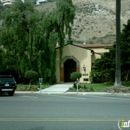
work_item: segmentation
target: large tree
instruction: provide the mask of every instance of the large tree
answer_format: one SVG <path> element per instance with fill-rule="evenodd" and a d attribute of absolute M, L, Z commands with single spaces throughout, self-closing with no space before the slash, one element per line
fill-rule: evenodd
<path fill-rule="evenodd" d="M 18 71 L 22 73 L 26 71 L 26 69 L 33 69 L 32 62 L 33 49 L 32 48 L 33 44 L 32 37 L 33 39 L 33 34 L 32 32 L 34 29 L 37 17 L 36 13 L 33 6 L 30 2 L 26 1 L 24 4 L 22 1 L 17 1 L 19 2 L 15 2 L 9 9 L 6 9 L 3 15 L 3 23 L 1 40 L 1 44 L 3 44 L 5 49 L 6 49 L 7 54 L 6 52 L 8 62 L 11 58 L 16 59 L 10 64 L 7 63 L 8 66 L 12 68 L 12 63 L 13 65 L 13 67 Z"/>
<path fill-rule="evenodd" d="M 95 62 L 96 70 L 92 72 L 94 76 L 95 75 L 99 80 L 98 74 L 99 74 L 103 77 L 107 79 L 107 81 L 111 81 L 114 82 L 115 74 L 115 70 L 116 72 L 115 68 L 116 60 L 117 60 L 115 56 L 116 50 L 116 48 L 117 44 L 115 43 L 112 48 L 109 49 L 109 52 L 104 53 L 101 57 L 101 59 L 97 59 Z M 120 42 L 121 47 L 120 51 L 121 55 L 120 61 L 121 67 L 121 79 L 126 81 L 129 80 L 130 80 L 130 75 L 129 77 L 130 71 L 129 73 L 130 69 L 130 30 L 129 32 L 130 28 L 130 20 L 128 20 L 127 24 L 124 24 L 124 27 L 121 33 L 121 44 Z"/>
<path fill-rule="evenodd" d="M 130 28 L 130 19 L 129 21 L 128 19 L 127 24 L 124 25 L 124 29 L 122 30 L 121 37 L 121 57 L 122 55 L 121 60 L 121 69 L 124 76 L 124 80 L 126 80 L 127 81 L 129 76 L 130 66 L 130 30 L 129 32 Z"/>
<path fill-rule="evenodd" d="M 91 81 L 94 82 L 114 82 L 115 72 L 115 43 L 112 48 L 106 48 L 109 49 L 109 52 L 107 52 L 102 55 L 101 54 L 101 58 L 96 60 L 94 65 L 95 67 L 95 69 L 91 71 Z"/>
<path fill-rule="evenodd" d="M 56 51 L 55 49 L 57 41 L 60 45 L 60 58 L 62 57 L 62 53 L 63 49 L 65 36 L 71 37 L 71 25 L 73 24 L 73 20 L 75 15 L 75 8 L 72 2 L 72 0 L 57 0 L 56 3 L 56 8 L 52 11 L 44 12 L 40 12 L 34 8 L 34 7 L 30 2 L 26 1 L 24 3 L 20 0 L 12 4 L 11 8 L 6 10 L 3 16 L 4 16 L 2 29 L 0 41 L 6 50 L 7 60 L 8 62 L 10 59 L 10 57 L 16 61 L 14 63 L 11 59 L 11 64 L 7 64 L 10 68 L 14 67 L 13 68 L 23 75 L 26 71 L 30 70 L 34 70 L 38 72 L 39 72 L 40 76 L 43 77 L 44 81 L 47 80 L 52 84 L 55 80 L 55 63 Z"/>

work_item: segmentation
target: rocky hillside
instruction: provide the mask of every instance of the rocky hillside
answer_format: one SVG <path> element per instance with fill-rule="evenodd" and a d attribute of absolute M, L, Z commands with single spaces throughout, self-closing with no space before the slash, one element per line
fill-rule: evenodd
<path fill-rule="evenodd" d="M 74 24 L 72 27 L 72 38 L 75 42 L 86 43 L 114 43 L 116 39 L 116 21 L 115 17 L 116 13 L 116 0 L 72 0 L 76 8 L 76 15 L 74 20 Z M 128 19 L 130 19 L 130 0 L 121 0 L 121 28 L 123 28 L 123 24 L 126 24 Z M 52 9 L 56 7 L 55 2 L 55 0 L 48 0 L 48 2 L 45 2 L 39 5 L 36 5 L 35 8 L 41 11 L 49 9 L 50 10 L 54 10 Z M 1 25 L 1 20 L 0 23 Z"/>
<path fill-rule="evenodd" d="M 84 43 L 82 42 L 89 43 L 111 43 L 115 42 L 116 26 L 115 27 L 116 19 L 115 21 L 116 9 L 116 0 L 73 0 L 73 2 L 76 7 L 76 14 L 73 27 L 72 36 L 75 42 L 79 42 Z M 121 14 L 121 27 L 123 27 L 122 25 L 127 23 L 127 21 L 130 17 L 130 0 L 122 0 L 122 2 L 121 9 L 122 7 Z M 55 2 L 46 2 L 48 3 L 44 3 L 36 7 L 36 8 L 40 10 L 47 9 L 47 8 L 51 9 L 55 8 Z"/>
<path fill-rule="evenodd" d="M 73 38 L 78 41 L 93 43 L 97 42 L 100 43 L 111 43 L 115 41 L 116 28 L 115 24 L 116 22 L 115 18 L 116 12 L 116 1 L 114 0 L 73 0 L 74 3 L 76 7 L 76 15 L 74 24 L 73 29 Z M 130 17 L 130 0 L 122 0 L 122 4 L 121 19 L 121 25 L 122 25 L 127 22 L 127 21 Z"/>

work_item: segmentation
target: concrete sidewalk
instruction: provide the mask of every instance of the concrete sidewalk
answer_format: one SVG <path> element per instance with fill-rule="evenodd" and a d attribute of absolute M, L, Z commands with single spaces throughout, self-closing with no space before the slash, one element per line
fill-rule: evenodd
<path fill-rule="evenodd" d="M 55 94 L 60 94 L 65 93 L 68 89 L 73 87 L 73 84 L 55 84 L 57 85 L 53 85 L 40 91 L 34 93 L 43 93 L 52 94 L 50 93 Z"/>

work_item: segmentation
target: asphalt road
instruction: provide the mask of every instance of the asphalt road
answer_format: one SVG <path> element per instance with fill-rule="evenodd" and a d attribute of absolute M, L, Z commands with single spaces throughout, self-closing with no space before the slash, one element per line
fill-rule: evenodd
<path fill-rule="evenodd" d="M 118 121 L 121 119 L 130 120 L 130 97 L 120 96 L 103 96 L 81 95 L 58 95 L 32 94 L 16 94 L 12 97 L 11 97 L 4 95 L 0 95 L 0 130 L 119 130 L 118 125 Z M 123 130 L 127 130 L 124 127 Z M 130 127 L 128 128 L 127 129 L 130 129 Z"/>

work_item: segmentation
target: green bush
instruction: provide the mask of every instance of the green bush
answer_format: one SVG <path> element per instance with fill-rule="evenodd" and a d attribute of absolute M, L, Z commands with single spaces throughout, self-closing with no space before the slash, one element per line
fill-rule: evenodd
<path fill-rule="evenodd" d="M 77 84 L 75 82 L 73 85 L 73 88 L 77 89 Z M 80 89 L 82 87 L 79 83 L 78 85 L 78 89 Z"/>
<path fill-rule="evenodd" d="M 37 79 L 38 77 L 38 73 L 35 71 L 30 70 L 30 71 L 25 72 L 25 78 L 31 80 Z"/>
<path fill-rule="evenodd" d="M 84 89 L 88 89 L 87 85 L 85 83 L 83 87 Z"/>
<path fill-rule="evenodd" d="M 90 79 L 91 83 L 100 83 L 101 81 L 101 72 L 95 71 L 97 70 L 92 70 L 90 73 Z"/>
<path fill-rule="evenodd" d="M 31 86 L 31 82 L 34 81 L 37 79 L 38 79 L 38 73 L 35 71 L 29 70 L 31 71 L 26 71 L 25 74 L 25 78 L 29 80 L 30 81 L 29 85 L 30 83 L 30 85 L 29 89 Z"/>
<path fill-rule="evenodd" d="M 82 76 L 80 72 L 74 72 L 72 73 L 71 73 L 70 77 L 73 81 L 77 81 L 76 80 L 81 78 L 81 76 Z"/>

